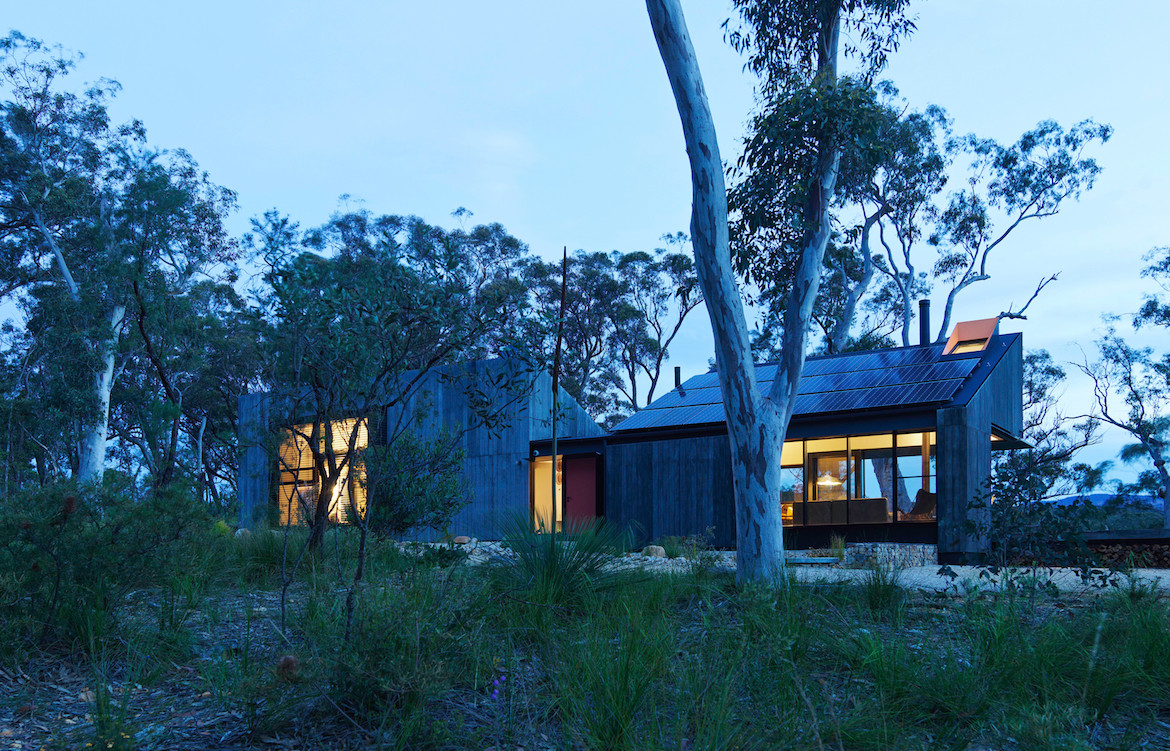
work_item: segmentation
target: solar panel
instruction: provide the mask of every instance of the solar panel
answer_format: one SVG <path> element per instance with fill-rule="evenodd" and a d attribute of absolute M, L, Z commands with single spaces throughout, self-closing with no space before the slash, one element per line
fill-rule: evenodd
<path fill-rule="evenodd" d="M 829 392 L 862 388 L 871 388 L 908 383 L 932 382 L 966 377 L 979 361 L 967 359 L 905 367 L 849 372 L 830 373 L 823 375 L 806 376 L 802 379 L 799 391 L 805 393 Z"/>
<path fill-rule="evenodd" d="M 942 359 L 942 344 L 816 357 L 806 361 L 794 408 L 794 414 L 805 415 L 846 412 L 865 409 L 942 403 L 951 400 L 981 360 L 981 356 Z M 684 383 L 682 391 L 674 388 L 617 426 L 614 431 L 720 423 L 725 419 L 718 373 L 710 372 L 692 377 Z M 757 378 L 761 391 L 768 391 L 779 367 L 776 363 L 766 363 L 756 367 Z"/>
<path fill-rule="evenodd" d="M 715 387 L 703 388 L 693 388 L 685 387 L 681 393 L 676 389 L 669 392 L 653 402 L 653 409 L 668 409 L 686 406 L 693 406 L 707 404 L 722 404 L 722 398 L 721 389 L 716 385 Z"/>
<path fill-rule="evenodd" d="M 718 373 L 711 372 L 691 377 L 683 384 L 687 389 L 694 388 L 719 387 Z"/>
<path fill-rule="evenodd" d="M 636 413 L 614 428 L 619 431 L 664 427 L 672 427 L 718 423 L 725 420 L 725 412 L 722 404 L 677 407 L 673 409 L 644 409 Z"/>

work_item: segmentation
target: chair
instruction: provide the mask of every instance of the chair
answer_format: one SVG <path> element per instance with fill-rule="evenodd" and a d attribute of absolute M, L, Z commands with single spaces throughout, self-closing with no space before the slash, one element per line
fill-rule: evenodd
<path fill-rule="evenodd" d="M 937 494 L 920 489 L 917 493 L 915 503 L 908 513 L 903 515 L 903 519 L 915 521 L 928 521 L 933 519 L 937 504 Z"/>

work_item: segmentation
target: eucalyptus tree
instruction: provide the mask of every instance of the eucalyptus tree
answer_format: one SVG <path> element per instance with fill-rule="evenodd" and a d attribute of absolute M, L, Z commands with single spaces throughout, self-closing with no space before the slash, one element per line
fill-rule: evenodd
<path fill-rule="evenodd" d="M 279 415 L 311 457 L 319 487 L 308 511 L 310 550 L 320 546 L 335 500 L 359 453 L 362 433 L 381 435 L 389 446 L 409 444 L 415 416 L 410 402 L 435 369 L 483 357 L 524 355 L 517 340 L 526 290 L 516 274 L 526 247 L 497 224 L 452 231 L 429 225 L 416 217 L 375 216 L 363 211 L 335 216 L 329 223 L 302 235 L 294 224 L 272 212 L 255 225 L 267 267 L 270 293 L 265 301 L 271 317 L 272 369 L 269 377 L 283 404 Z M 502 411 L 486 405 L 477 418 L 486 422 L 502 419 Z M 351 519 L 367 530 L 366 510 L 350 507 Z M 442 447 L 433 447 L 425 455 L 432 458 Z M 468 392 L 474 402 L 481 395 Z"/>
<path fill-rule="evenodd" d="M 1153 469 L 1143 473 L 1141 484 L 1155 485 L 1163 501 L 1164 526 L 1170 529 L 1170 473 L 1167 469 L 1167 445 L 1170 435 L 1170 352 L 1130 344 L 1116 329 L 1116 317 L 1111 317 L 1106 333 L 1096 342 L 1097 356 L 1092 362 L 1087 358 L 1076 366 L 1093 382 L 1094 410 L 1089 416 L 1129 434 L 1138 442 L 1122 450 L 1122 459 L 1129 463 L 1143 457 L 1150 461 Z M 1164 330 L 1170 324 L 1170 306 L 1160 293 L 1147 294 L 1133 320 L 1134 329 L 1154 327 Z M 1153 280 L 1163 292 L 1170 288 L 1170 246 L 1152 249 L 1146 256 L 1147 264 L 1141 275 Z"/>
<path fill-rule="evenodd" d="M 199 497 L 221 503 L 221 489 L 236 486 L 236 412 L 238 396 L 255 388 L 262 373 L 261 346 L 265 332 L 257 315 L 225 280 L 202 279 L 171 295 L 142 293 L 135 309 L 135 326 L 124 342 L 126 364 L 115 386 L 111 408 L 112 456 L 127 472 L 145 471 L 152 485 L 159 488 L 181 478 L 197 489 Z"/>
<path fill-rule="evenodd" d="M 1170 438 L 1170 416 L 1166 406 L 1170 399 L 1170 353 L 1155 354 L 1152 348 L 1132 346 L 1112 328 L 1097 342 L 1098 358 L 1093 362 L 1085 362 L 1077 365 L 1092 380 L 1095 408 L 1089 417 L 1124 431 L 1137 440 L 1142 452 L 1151 462 L 1163 502 L 1165 527 L 1170 528 L 1170 473 L 1166 469 L 1167 443 Z M 1131 450 L 1126 458 L 1132 458 L 1135 452 Z"/>
<path fill-rule="evenodd" d="M 590 414 L 597 418 L 615 409 L 618 401 L 612 378 L 606 376 L 613 371 L 614 310 L 623 296 L 621 281 L 617 278 L 615 258 L 607 253 L 578 250 L 569 255 L 568 278 L 565 289 L 560 385 Z M 525 324 L 547 367 L 551 368 L 561 306 L 562 265 L 531 257 L 522 261 L 523 277 L 530 293 L 530 313 Z"/>
<path fill-rule="evenodd" d="M 637 411 L 652 401 L 669 357 L 669 350 L 688 315 L 703 302 L 692 257 L 682 250 L 689 244 L 689 237 L 681 232 L 661 238 L 674 250 L 660 248 L 651 253 L 637 251 L 623 254 L 616 251 L 612 254 L 616 275 L 621 287 L 621 295 L 615 302 L 611 311 L 612 322 L 610 380 L 630 410 Z M 639 383 L 646 383 L 645 396 L 639 396 Z"/>
<path fill-rule="evenodd" d="M 5 328 L 0 354 L 0 419 L 3 430 L 4 492 L 43 485 L 68 478 L 76 464 L 77 454 L 76 415 L 83 411 L 91 394 L 86 390 L 79 390 L 59 364 L 61 357 L 73 352 L 74 341 L 66 337 L 38 336 L 38 329 L 47 328 L 49 333 L 56 333 L 60 328 L 41 319 L 32 319 L 24 329 Z"/>
<path fill-rule="evenodd" d="M 1056 215 L 1064 201 L 1077 198 L 1093 185 L 1100 169 L 1086 151 L 1109 138 L 1112 129 L 1087 120 L 1067 129 L 1046 120 L 1009 145 L 971 135 L 956 137 L 944 109 L 934 105 L 921 112 L 908 111 L 891 83 L 861 84 L 851 95 L 866 124 L 842 149 L 838 180 L 831 201 L 833 230 L 825 257 L 825 280 L 812 315 L 830 353 L 848 348 L 851 328 L 862 311 L 871 315 L 859 340 L 880 330 L 899 330 L 902 345 L 909 346 L 916 301 L 935 292 L 944 298 L 936 341 L 947 336 L 956 299 L 967 288 L 991 278 L 990 256 L 1023 223 Z M 807 138 L 799 117 L 777 93 L 764 97 L 751 121 L 741 157 L 731 171 L 732 246 L 739 271 L 759 287 L 768 322 L 779 320 L 800 248 L 803 205 L 812 164 L 801 148 Z M 1004 316 L 1021 317 L 1023 310 L 1005 312 Z M 1054 279 L 1042 279 L 1039 289 Z M 949 187 L 957 176 L 959 188 Z"/>
<path fill-rule="evenodd" d="M 185 152 L 161 152 L 148 148 L 142 123 L 112 126 L 106 108 L 118 85 L 104 80 L 78 93 L 67 88 L 65 79 L 75 67 L 76 59 L 14 32 L 0 42 L 0 151 L 0 207 L 5 246 L 19 270 L 9 288 L 18 289 L 29 320 L 38 322 L 40 339 L 53 337 L 63 346 L 43 350 L 80 390 L 75 416 L 80 432 L 74 474 L 80 482 L 100 482 L 105 465 L 112 399 L 116 379 L 136 361 L 151 372 L 167 404 L 157 416 L 169 425 L 167 438 L 142 456 L 155 458 L 155 481 L 165 483 L 173 479 L 182 406 L 180 391 L 168 373 L 167 352 L 174 329 L 165 329 L 149 309 L 185 294 L 191 285 L 232 261 L 235 246 L 223 230 L 222 217 L 234 207 L 234 194 L 211 183 Z M 144 414 L 137 427 L 145 430 Z"/>
<path fill-rule="evenodd" d="M 1067 374 L 1044 349 L 1026 352 L 1023 361 L 1023 423 L 1020 437 L 1029 444 L 1028 448 L 994 453 L 991 486 L 996 495 L 1028 503 L 1042 502 L 1056 496 L 1081 490 L 1087 478 L 1102 474 L 1107 467 L 1095 468 L 1074 462 L 1079 452 L 1098 441 L 1099 423 L 1096 419 L 1070 417 L 1061 410 L 1060 403 Z"/>
<path fill-rule="evenodd" d="M 117 346 L 125 327 L 126 303 L 106 294 L 105 278 L 116 255 L 108 228 L 107 215 L 111 189 L 105 178 L 112 168 L 111 158 L 120 141 L 143 138 L 137 123 L 121 130 L 110 126 L 105 105 L 117 87 L 106 81 L 80 94 L 60 90 L 58 79 L 74 68 L 75 60 L 54 54 L 42 44 L 14 32 L 0 42 L 0 85 L 4 98 L 0 106 L 4 134 L 0 146 L 4 148 L 3 225 L 20 231 L 18 265 L 26 279 L 46 280 L 64 292 L 59 302 L 74 308 L 67 318 L 83 323 L 81 361 L 92 391 L 79 448 L 77 475 L 82 482 L 100 481 L 104 465 L 110 394 L 114 378 Z"/>
<path fill-rule="evenodd" d="M 692 236 L 698 277 L 713 327 L 720 384 L 726 412 L 736 498 L 738 579 L 777 581 L 784 564 L 778 457 L 792 414 L 808 341 L 808 330 L 820 284 L 825 254 L 832 232 L 831 212 L 844 145 L 873 129 L 867 82 L 884 65 L 886 52 L 914 27 L 904 14 L 905 0 L 778 0 L 774 2 L 736 1 L 743 24 L 731 32 L 732 42 L 748 54 L 748 66 L 762 76 L 762 89 L 774 108 L 789 112 L 788 123 L 802 135 L 790 158 L 794 174 L 798 165 L 805 167 L 798 229 L 800 254 L 796 259 L 786 302 L 776 376 L 767 395 L 760 392 L 755 373 L 745 315 L 730 252 L 726 192 L 719 148 L 700 72 L 678 0 L 646 0 L 652 27 L 678 107 L 691 166 L 693 190 Z M 864 74 L 859 77 L 838 75 L 838 59 L 841 54 L 852 57 Z"/>
<path fill-rule="evenodd" d="M 687 316 L 703 302 L 692 259 L 683 249 L 690 241 L 684 232 L 662 237 L 668 248 L 643 251 L 601 253 L 578 250 L 569 256 L 562 337 L 561 385 L 598 421 L 612 424 L 651 401 L 669 357 L 669 350 Z M 530 291 L 530 309 L 524 324 L 549 366 L 560 313 L 561 267 L 537 258 L 528 258 L 522 263 L 525 282 Z"/>

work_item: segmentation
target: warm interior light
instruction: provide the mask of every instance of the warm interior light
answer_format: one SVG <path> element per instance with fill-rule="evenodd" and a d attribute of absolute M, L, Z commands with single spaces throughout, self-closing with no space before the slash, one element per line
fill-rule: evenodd
<path fill-rule="evenodd" d="M 950 352 L 954 354 L 981 351 L 986 347 L 988 339 L 978 339 L 976 340 L 970 340 L 959 342 Z"/>
<path fill-rule="evenodd" d="M 312 514 L 320 488 L 320 478 L 315 476 L 312 452 L 305 437 L 312 433 L 312 424 L 302 424 L 287 432 L 280 450 L 280 521 L 282 525 L 304 523 L 306 514 Z M 330 500 L 327 516 L 332 523 L 345 523 L 351 513 L 364 516 L 366 506 L 365 471 L 359 462 L 345 462 L 338 474 Z M 321 446 L 332 435 L 333 450 L 338 462 L 342 462 L 348 453 L 351 438 L 356 450 L 368 447 L 368 426 L 365 420 L 351 418 L 334 421 L 320 431 Z"/>
<path fill-rule="evenodd" d="M 842 481 L 832 476 L 826 470 L 817 481 L 817 485 L 829 487 L 834 486 L 841 485 Z"/>

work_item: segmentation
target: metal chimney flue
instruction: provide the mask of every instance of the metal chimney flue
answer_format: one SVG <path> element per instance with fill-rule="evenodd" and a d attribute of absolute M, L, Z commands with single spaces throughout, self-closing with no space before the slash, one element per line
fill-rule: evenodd
<path fill-rule="evenodd" d="M 929 299 L 923 299 L 919 301 L 919 337 L 921 346 L 925 346 L 931 343 L 930 330 L 930 303 Z"/>
<path fill-rule="evenodd" d="M 682 381 L 681 376 L 681 366 L 674 366 L 674 386 L 676 390 L 681 390 Z"/>

